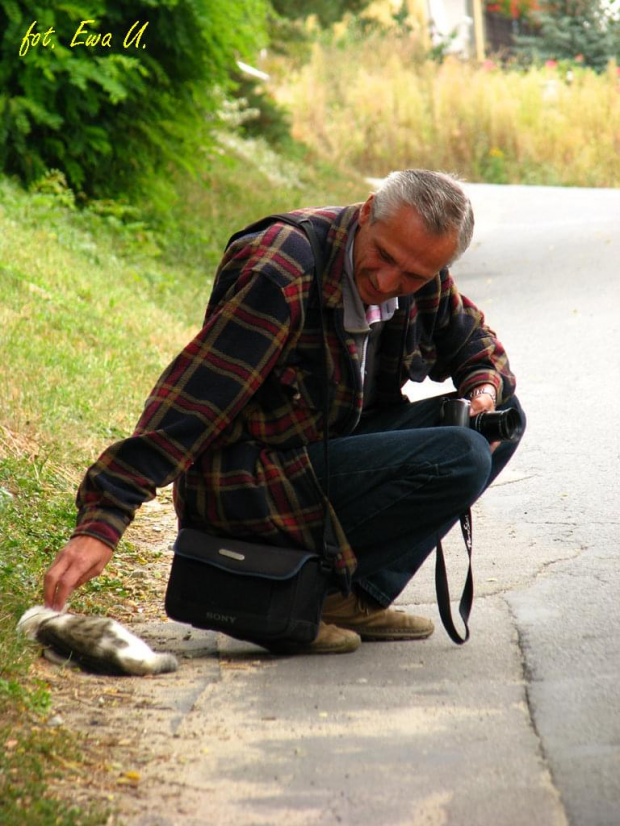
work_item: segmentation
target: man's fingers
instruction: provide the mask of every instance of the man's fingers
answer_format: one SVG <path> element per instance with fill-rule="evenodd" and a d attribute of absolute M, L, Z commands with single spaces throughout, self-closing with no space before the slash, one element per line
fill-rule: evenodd
<path fill-rule="evenodd" d="M 471 400 L 470 412 L 470 416 L 474 416 L 480 413 L 490 412 L 494 410 L 494 404 L 492 398 L 487 395 L 480 395 Z"/>
<path fill-rule="evenodd" d="M 55 607 L 56 597 L 56 593 L 59 581 L 63 575 L 69 564 L 69 560 L 63 557 L 59 554 L 50 568 L 45 575 L 44 580 L 44 602 L 47 607 Z"/>
<path fill-rule="evenodd" d="M 44 594 L 45 604 L 57 610 L 62 610 L 71 592 L 100 573 L 112 556 L 112 550 L 106 545 L 93 537 L 84 537 L 73 538 L 59 553 L 45 576 L 44 583 Z"/>
<path fill-rule="evenodd" d="M 62 610 L 70 593 L 73 589 L 70 583 L 65 580 L 61 579 L 51 587 L 51 597 L 46 598 L 46 605 L 48 605 L 55 610 L 60 611 Z"/>
<path fill-rule="evenodd" d="M 80 584 L 80 579 L 86 582 L 80 563 L 73 560 L 68 555 L 63 558 L 57 559 L 45 578 L 44 592 L 45 596 L 45 604 L 56 610 L 62 610 L 70 593 Z"/>

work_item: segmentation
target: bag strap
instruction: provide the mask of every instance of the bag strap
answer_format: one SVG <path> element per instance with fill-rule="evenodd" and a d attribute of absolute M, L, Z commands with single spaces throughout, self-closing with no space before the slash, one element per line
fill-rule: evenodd
<path fill-rule="evenodd" d="M 435 581 L 439 613 L 445 629 L 452 641 L 459 645 L 464 644 L 470 637 L 468 622 L 473 602 L 474 590 L 473 582 L 472 561 L 473 540 L 472 535 L 472 520 L 471 509 L 460 517 L 461 528 L 468 556 L 468 573 L 459 605 L 459 612 L 465 627 L 465 635 L 461 637 L 455 627 L 453 622 L 450 604 L 450 597 L 444 555 L 441 540 L 437 543 L 436 556 Z"/>
<path fill-rule="evenodd" d="M 248 226 L 235 234 L 229 239 L 226 249 L 236 240 L 246 235 L 262 231 L 274 223 L 284 223 L 302 229 L 305 233 L 312 249 L 314 261 L 314 281 L 316 289 L 324 358 L 323 381 L 323 406 L 322 417 L 324 462 L 326 479 L 324 492 L 325 496 L 324 518 L 321 557 L 324 570 L 332 571 L 339 552 L 339 546 L 335 538 L 330 512 L 329 438 L 330 385 L 329 380 L 329 362 L 323 302 L 323 291 L 324 257 L 311 221 L 307 216 L 299 216 L 289 213 L 278 213 L 266 217 Z"/>
<path fill-rule="evenodd" d="M 323 253 L 318 243 L 317 237 L 311 222 L 307 217 L 300 219 L 299 224 L 305 231 L 312 247 L 315 264 L 314 272 L 319 316 L 323 348 L 324 363 L 323 380 L 323 409 L 322 414 L 323 436 L 325 479 L 325 492 L 327 503 L 330 501 L 329 442 L 328 432 L 329 428 L 330 395 L 329 372 L 329 361 L 323 300 L 323 282 L 324 266 Z"/>
<path fill-rule="evenodd" d="M 313 251 L 314 263 L 314 273 L 324 358 L 323 371 L 323 410 L 322 415 L 325 482 L 325 496 L 324 519 L 322 543 L 322 565 L 327 572 L 332 571 L 339 552 L 339 547 L 335 538 L 330 511 L 330 477 L 329 454 L 329 413 L 331 405 L 329 374 L 329 360 L 323 297 L 324 256 L 311 221 L 308 217 L 297 217 L 284 214 L 280 216 L 280 220 L 299 226 L 305 231 Z"/>

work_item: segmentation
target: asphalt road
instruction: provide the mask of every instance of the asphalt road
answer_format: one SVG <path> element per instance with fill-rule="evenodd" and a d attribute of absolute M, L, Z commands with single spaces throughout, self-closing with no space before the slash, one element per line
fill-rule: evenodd
<path fill-rule="evenodd" d="M 524 659 L 528 703 L 543 756 L 570 823 L 596 826 L 620 824 L 620 594 L 619 543 L 620 410 L 619 406 L 620 350 L 620 191 L 473 186 L 472 200 L 479 205 L 480 227 L 476 247 L 462 265 L 463 290 L 489 310 L 489 318 L 504 337 L 520 381 L 519 393 L 529 413 L 529 432 L 515 467 L 529 479 L 499 490 L 487 507 L 495 529 L 509 516 L 515 528 L 515 542 L 502 544 L 502 554 L 522 566 L 517 579 L 505 592 Z"/>
<path fill-rule="evenodd" d="M 128 823 L 141 825 L 326 826 L 615 826 L 620 823 L 620 583 L 618 528 L 620 340 L 620 192 L 476 185 L 470 188 L 478 219 L 474 245 L 454 270 L 462 291 L 483 307 L 509 352 L 529 421 L 526 437 L 511 466 L 476 507 L 474 529 L 476 597 L 471 623 L 472 639 L 463 647 L 453 645 L 439 625 L 429 563 L 398 601 L 435 619 L 438 632 L 424 643 L 365 644 L 353 656 L 276 659 L 251 646 L 199 631 L 183 641 L 183 629 L 170 622 L 155 630 L 179 652 L 198 646 L 176 677 L 141 685 L 155 694 L 160 716 L 139 718 L 154 753 L 168 756 L 145 767 L 140 798 Z M 464 550 L 456 535 L 447 548 L 453 594 L 457 594 L 464 572 Z"/>

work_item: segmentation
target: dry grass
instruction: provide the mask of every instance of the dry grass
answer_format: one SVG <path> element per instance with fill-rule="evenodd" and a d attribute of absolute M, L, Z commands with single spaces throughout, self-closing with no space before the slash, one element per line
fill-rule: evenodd
<path fill-rule="evenodd" d="M 582 186 L 620 186 L 620 77 L 614 64 L 602 75 L 574 66 L 570 83 L 563 68 L 540 67 L 527 70 L 504 70 L 489 61 L 483 67 L 451 58 L 441 63 L 420 59 L 419 43 L 392 33 L 349 39 L 344 43 L 316 44 L 310 61 L 297 72 L 283 72 L 279 66 L 271 67 L 277 79 L 277 96 L 292 109 L 294 135 L 337 164 L 350 165 L 365 174 L 378 176 L 396 168 L 415 166 L 448 169 L 474 181 Z"/>

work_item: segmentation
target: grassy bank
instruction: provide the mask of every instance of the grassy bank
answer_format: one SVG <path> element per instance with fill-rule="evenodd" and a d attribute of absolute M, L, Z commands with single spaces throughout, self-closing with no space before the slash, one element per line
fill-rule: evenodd
<path fill-rule="evenodd" d="M 0 356 L 3 365 L 0 401 L 0 821 L 4 824 L 85 824 L 105 822 L 105 812 L 75 812 L 47 791 L 52 775 L 70 772 L 79 748 L 67 730 L 46 725 L 54 704 L 48 687 L 37 679 L 33 664 L 37 654 L 16 637 L 14 627 L 22 611 L 41 600 L 41 577 L 73 527 L 75 487 L 84 469 L 106 444 L 129 433 L 145 397 L 164 366 L 200 325 L 213 272 L 227 238 L 233 231 L 267 213 L 303 205 L 346 202 L 365 198 L 366 186 L 350 176 L 302 162 L 284 162 L 260 144 L 241 144 L 230 138 L 199 179 L 178 182 L 178 200 L 155 231 L 139 216 L 112 204 L 97 204 L 83 213 L 72 207 L 72 198 L 56 175 L 38 192 L 25 193 L 9 181 L 0 179 Z M 123 562 L 82 590 L 72 601 L 72 609 L 114 613 L 114 607 L 127 597 L 127 578 L 140 562 L 128 542 L 118 550 Z"/>
<path fill-rule="evenodd" d="M 505 70 L 488 60 L 483 66 L 450 58 L 442 63 L 421 59 L 420 43 L 410 36 L 385 31 L 360 35 L 353 30 L 339 38 L 314 45 L 311 61 L 295 72 L 274 62 L 272 70 L 279 99 L 292 109 L 294 135 L 334 162 L 348 164 L 369 175 L 381 175 L 393 169 L 415 166 L 452 170 L 472 181 L 578 186 L 620 187 L 620 77 L 614 64 L 601 76 L 578 66 L 546 66 L 525 70 Z"/>

